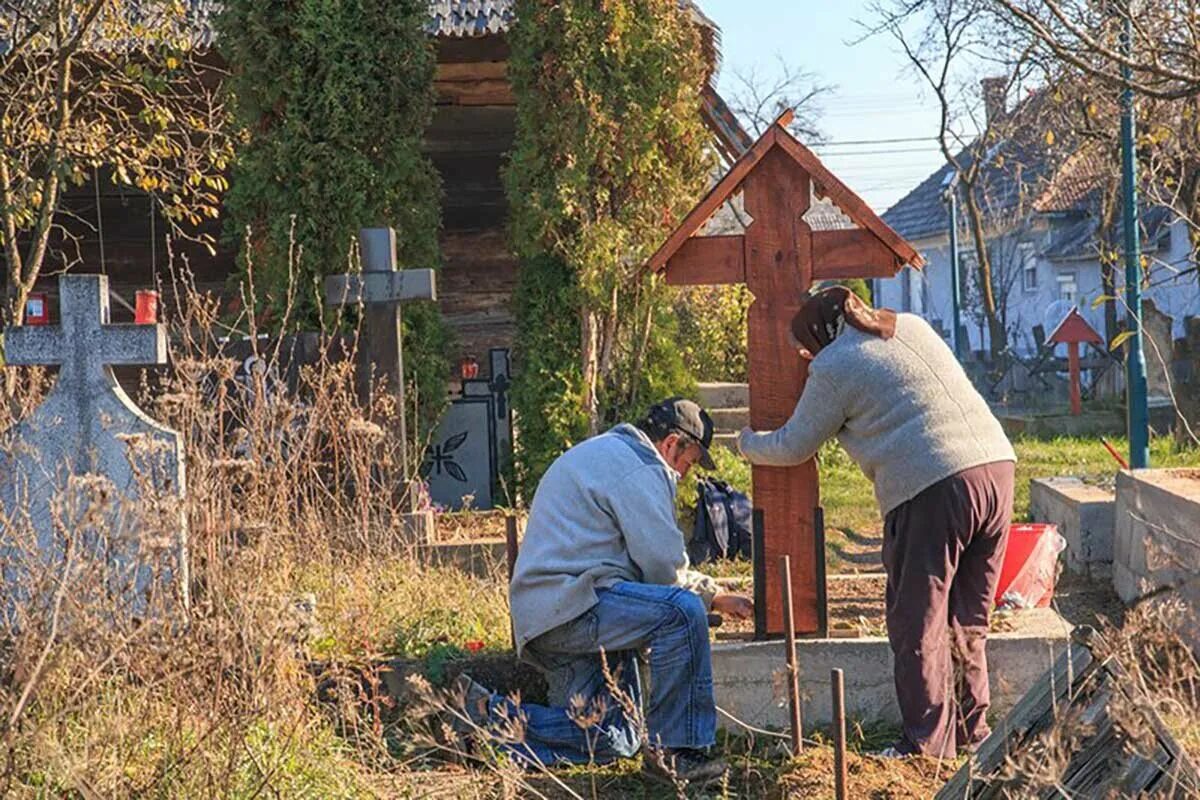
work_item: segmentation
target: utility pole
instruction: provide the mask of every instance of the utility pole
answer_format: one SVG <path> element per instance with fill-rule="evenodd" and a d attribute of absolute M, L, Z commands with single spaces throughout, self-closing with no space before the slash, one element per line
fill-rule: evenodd
<path fill-rule="evenodd" d="M 1126 340 L 1128 430 L 1131 468 L 1140 469 L 1149 467 L 1149 430 L 1146 367 L 1142 337 L 1141 283 L 1142 279 L 1135 144 L 1134 99 L 1132 85 L 1132 70 L 1126 62 L 1120 67 L 1124 84 L 1121 96 L 1121 139 L 1123 194 L 1123 222 L 1127 318 L 1128 331 L 1132 334 Z M 1127 58 L 1132 54 L 1133 25 L 1132 20 L 1133 0 L 1126 0 L 1120 45 L 1122 54 Z"/>
<path fill-rule="evenodd" d="M 958 241 L 957 188 L 959 173 L 956 171 L 944 181 L 945 188 L 943 199 L 948 206 L 949 220 L 949 259 L 952 288 L 952 341 L 956 357 L 961 362 L 963 358 L 960 314 L 961 308 Z"/>

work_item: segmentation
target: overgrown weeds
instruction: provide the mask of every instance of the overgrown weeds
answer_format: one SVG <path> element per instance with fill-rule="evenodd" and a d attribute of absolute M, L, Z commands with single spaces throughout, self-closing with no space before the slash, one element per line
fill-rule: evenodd
<path fill-rule="evenodd" d="M 4 651 L 0 698 L 0 794 L 7 796 L 368 796 L 373 784 L 356 749 L 362 741 L 338 737 L 331 715 L 316 704 L 310 657 L 355 652 L 352 626 L 379 624 L 403 631 L 395 613 L 380 610 L 391 598 L 419 609 L 422 590 L 397 577 L 354 583 L 353 575 L 387 575 L 387 561 L 408 558 L 403 515 L 415 500 L 400 475 L 402 459 L 415 463 L 420 442 L 404 453 L 393 432 L 402 409 L 381 385 L 365 403 L 356 393 L 354 363 L 358 334 L 337 329 L 318 334 L 317 357 L 294 370 L 287 386 L 275 367 L 288 361 L 295 339 L 261 337 L 253 317 L 223 318 L 216 298 L 196 291 L 185 268 L 172 271 L 171 365 L 143 375 L 137 394 L 141 407 L 182 435 L 188 477 L 181 507 L 172 490 L 146 476 L 134 496 L 121 496 L 97 473 L 74 476 L 56 501 L 51 548 L 39 546 L 38 525 L 18 506 L 0 517 L 6 607 L 0 630 Z M 15 390 L 0 405 L 0 431 L 28 418 L 53 381 L 44 370 L 19 370 Z M 333 599 L 323 644 L 309 592 Z M 173 547 L 184 528 L 188 537 L 190 575 Z M 492 609 L 486 628 L 501 611 L 463 590 L 461 601 Z M 250 358 L 230 355 L 238 343 L 251 349 Z M 135 461 L 139 444 L 130 440 L 127 456 Z M 27 446 L 8 438 L 3 447 Z"/>

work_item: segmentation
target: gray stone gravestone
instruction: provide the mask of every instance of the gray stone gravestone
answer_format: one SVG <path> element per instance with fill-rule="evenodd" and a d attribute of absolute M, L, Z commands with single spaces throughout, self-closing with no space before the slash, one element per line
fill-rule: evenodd
<path fill-rule="evenodd" d="M 325 282 L 326 302 L 330 305 L 362 304 L 367 333 L 360 380 L 368 400 L 371 388 L 377 380 L 384 379 L 389 389 L 396 394 L 401 412 L 398 416 L 396 433 L 401 440 L 402 488 L 407 503 L 405 525 L 407 534 L 418 542 L 431 540 L 434 522 L 430 513 L 415 510 L 418 493 L 412 487 L 413 472 L 410 468 L 406 415 L 401 311 L 403 303 L 417 300 L 436 301 L 436 275 L 433 269 L 397 269 L 395 230 L 389 228 L 363 228 L 359 236 L 362 272 L 327 277 Z"/>
<path fill-rule="evenodd" d="M 167 363 L 167 342 L 165 325 L 111 324 L 107 276 L 99 275 L 65 275 L 60 278 L 60 324 L 51 326 L 14 326 L 5 331 L 6 364 L 60 366 L 54 387 L 32 416 L 4 433 L 0 449 L 0 512 L 3 522 L 6 582 L 20 579 L 23 568 L 13 562 L 30 556 L 45 563 L 62 557 L 64 535 L 109 539 L 87 545 L 103 549 L 111 582 L 140 595 L 156 574 L 170 580 L 186 606 L 188 598 L 187 547 L 182 501 L 185 485 L 183 446 L 181 434 L 154 421 L 122 390 L 110 368 L 114 365 L 153 365 Z M 75 501 L 69 489 L 87 475 L 108 481 L 114 491 L 101 520 L 91 520 L 90 531 L 63 529 L 81 521 L 62 518 L 63 507 Z M 164 548 L 160 540 L 152 546 L 138 535 L 148 514 L 157 515 L 158 533 L 165 513 L 176 540 Z M 12 540 L 23 527 L 36 534 L 36 553 L 18 553 L 29 548 Z"/>
<path fill-rule="evenodd" d="M 473 508 L 485 510 L 493 507 L 493 481 L 498 469 L 495 439 L 494 401 L 490 395 L 482 396 L 464 396 L 454 401 L 443 416 L 426 452 L 422 471 L 428 483 L 431 501 L 443 507 L 457 510 L 469 505 Z"/>
<path fill-rule="evenodd" d="M 511 464 L 512 456 L 512 413 L 508 395 L 511 385 L 511 367 L 509 350 L 505 348 L 494 348 L 489 351 L 490 374 L 487 380 L 467 379 L 463 380 L 463 397 L 491 397 L 493 401 L 492 409 L 493 427 L 492 431 L 498 471 L 494 478 L 498 479 L 500 470 Z M 499 497 L 501 487 L 495 485 L 493 495 Z"/>
<path fill-rule="evenodd" d="M 454 401 L 440 422 L 425 456 L 422 473 L 429 484 L 431 499 L 442 506 L 459 509 L 468 504 L 463 500 L 468 497 L 472 508 L 489 510 L 504 496 L 499 479 L 502 468 L 512 461 L 512 413 L 508 395 L 511 384 L 510 352 L 502 347 L 489 350 L 490 375 L 485 379 L 463 379 L 462 396 Z"/>

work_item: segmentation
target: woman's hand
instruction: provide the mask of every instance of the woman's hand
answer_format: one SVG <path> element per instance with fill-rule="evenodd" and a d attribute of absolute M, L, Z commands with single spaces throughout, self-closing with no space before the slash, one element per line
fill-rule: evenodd
<path fill-rule="evenodd" d="M 748 619 L 753 616 L 754 606 L 753 600 L 749 597 L 744 595 L 731 593 L 720 593 L 713 598 L 711 610 L 723 616 L 739 619 Z"/>
<path fill-rule="evenodd" d="M 745 456 L 742 450 L 741 445 L 742 441 L 748 436 L 753 434 L 754 430 L 749 426 L 745 426 L 740 432 L 736 442 L 739 455 Z"/>

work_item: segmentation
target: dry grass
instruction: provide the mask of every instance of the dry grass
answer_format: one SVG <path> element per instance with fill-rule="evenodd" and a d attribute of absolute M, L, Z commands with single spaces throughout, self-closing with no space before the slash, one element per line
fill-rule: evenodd
<path fill-rule="evenodd" d="M 7 797 L 676 797 L 679 792 L 645 783 L 634 760 L 610 767 L 523 773 L 499 756 L 459 765 L 437 717 L 423 717 L 387 680 L 382 663 L 399 658 L 436 678 L 465 651 L 506 652 L 509 639 L 506 594 L 502 579 L 472 577 L 452 568 L 422 567 L 402 545 L 397 449 L 387 434 L 400 412 L 384 393 L 368 408 L 356 399 L 350 362 L 326 360 L 302 369 L 296 393 L 277 392 L 264 374 L 239 383 L 216 335 L 232 330 L 255 336 L 252 319 L 219 319 L 214 300 L 192 291 L 181 273 L 176 288 L 181 312 L 171 321 L 173 364 L 143 383 L 139 402 L 184 437 L 188 468 L 188 494 L 180 509 L 147 483 L 137 503 L 111 496 L 92 475 L 77 484 L 84 499 L 65 509 L 58 531 L 61 546 L 71 549 L 80 531 L 94 531 L 113 543 L 142 544 L 142 555 L 156 563 L 166 560 L 179 512 L 187 518 L 191 547 L 191 607 L 181 606 L 177 585 L 160 575 L 151 598 L 131 605 L 129 586 L 113 588 L 110 562 L 84 547 L 75 548 L 73 569 L 32 558 L 34 534 L 20 519 L 0 519 L 3 540 L 3 570 L 20 567 L 24 591 L 12 595 L 16 612 L 0 624 L 0 795 Z M 726 736 L 719 746 L 733 767 L 728 782 L 707 795 L 733 797 L 831 797 L 831 752 L 817 743 L 799 760 L 784 759 L 776 737 Z M 951 765 L 884 762 L 856 755 L 851 759 L 851 797 L 929 797 Z M 42 371 L 13 369 L 18 389 L 0 404 L 0 431 L 29 414 L 50 383 Z M 503 536 L 502 515 L 450 514 L 438 518 L 441 538 L 462 541 Z M 1183 684 L 1153 672 L 1146 681 L 1167 686 L 1185 741 L 1197 747 L 1195 695 L 1180 698 Z M 862 752 L 886 744 L 894 731 L 852 732 L 852 745 Z M 135 524 L 111 525 L 117 505 L 134 512 Z M 848 495 L 843 508 L 859 507 Z"/>
<path fill-rule="evenodd" d="M 215 299 L 193 291 L 183 270 L 172 287 L 180 310 L 171 322 L 172 362 L 167 369 L 142 379 L 140 405 L 183 435 L 189 480 L 183 506 L 146 478 L 137 498 L 117 497 L 101 476 L 83 475 L 63 497 L 55 531 L 59 557 L 40 558 L 36 533 L 19 512 L 0 520 L 3 566 L 12 607 L 0 626 L 5 657 L 0 678 L 0 796 L 355 797 L 376 795 L 369 754 L 383 749 L 362 736 L 338 736 L 347 725 L 316 704 L 307 659 L 319 642 L 306 593 L 318 590 L 329 606 L 334 649 L 353 650 L 355 624 L 395 625 L 399 612 L 381 612 L 390 592 L 416 607 L 436 589 L 388 573 L 386 566 L 367 569 L 374 544 L 395 539 L 403 500 L 395 490 L 399 452 L 386 435 L 401 411 L 385 393 L 365 409 L 354 396 L 352 362 L 326 360 L 303 369 L 296 395 L 278 391 L 265 373 L 235 381 L 237 362 L 225 356 L 218 335 L 237 330 L 257 341 L 253 319 L 220 319 Z M 39 370 L 11 370 L 13 390 L 0 405 L 0 431 L 29 415 L 50 382 Z M 191 606 L 183 606 L 173 547 L 182 517 L 187 524 L 191 554 Z M 146 586 L 126 560 L 113 561 L 95 542 L 156 569 Z M 476 609 L 487 607 L 468 591 L 456 597 Z M 130 441 L 130 461 L 144 457 Z"/>

